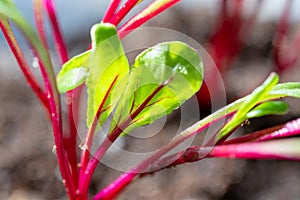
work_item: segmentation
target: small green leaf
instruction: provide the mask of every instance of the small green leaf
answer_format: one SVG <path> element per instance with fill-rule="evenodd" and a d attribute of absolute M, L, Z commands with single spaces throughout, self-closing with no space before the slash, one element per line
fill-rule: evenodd
<path fill-rule="evenodd" d="M 87 51 L 83 53 L 73 57 L 67 62 L 63 65 L 61 70 L 58 74 L 57 79 L 57 86 L 60 93 L 64 93 L 78 86 L 84 82 L 88 73 L 89 59 L 91 52 L 92 51 Z"/>
<path fill-rule="evenodd" d="M 125 89 L 129 70 L 129 65 L 121 42 L 117 34 L 116 26 L 108 23 L 101 23 L 93 26 L 91 30 L 92 44 L 93 48 L 89 62 L 89 74 L 87 78 L 88 96 L 87 125 L 90 126 L 95 118 L 95 115 L 98 119 L 100 126 L 105 121 L 117 103 L 124 89 Z"/>
<path fill-rule="evenodd" d="M 282 83 L 275 86 L 273 88 L 270 92 L 270 96 L 273 97 L 280 98 L 289 96 L 290 97 L 300 98 L 300 83 L 298 82 L 289 82 L 287 83 Z"/>
<path fill-rule="evenodd" d="M 268 78 L 262 85 L 258 87 L 249 95 L 247 97 L 240 107 L 237 112 L 231 120 L 222 128 L 217 137 L 217 140 L 220 140 L 232 131 L 243 122 L 246 118 L 247 113 L 255 106 L 267 96 L 274 86 L 278 83 L 279 79 L 279 77 L 276 73 L 272 73 Z"/>
<path fill-rule="evenodd" d="M 127 133 L 138 127 L 146 125 L 170 113 L 193 95 L 199 90 L 202 83 L 203 71 L 203 66 L 201 61 L 197 52 L 187 45 L 181 42 L 177 42 L 173 41 L 159 44 L 142 52 L 136 59 L 131 71 L 128 84 L 124 93 L 120 100 L 115 112 L 113 121 L 111 126 L 111 130 L 117 126 L 122 128 Z"/>
<path fill-rule="evenodd" d="M 272 101 L 268 102 L 265 102 L 257 106 L 245 115 L 247 119 L 252 118 L 260 117 L 268 115 L 282 115 L 286 114 L 289 108 L 288 104 L 286 102 L 280 101 Z"/>

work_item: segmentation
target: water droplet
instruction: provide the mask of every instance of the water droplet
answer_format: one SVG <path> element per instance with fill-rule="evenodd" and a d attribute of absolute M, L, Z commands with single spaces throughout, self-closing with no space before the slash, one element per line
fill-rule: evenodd
<path fill-rule="evenodd" d="M 66 183 L 66 180 L 64 179 L 63 178 L 62 182 L 65 186 Z"/>
<path fill-rule="evenodd" d="M 248 120 L 243 121 L 245 122 L 241 124 L 241 127 L 248 126 L 251 124 L 250 120 L 246 119 Z"/>
<path fill-rule="evenodd" d="M 51 98 L 51 94 L 48 94 L 47 97 L 49 100 Z"/>
<path fill-rule="evenodd" d="M 39 59 L 36 57 L 34 57 L 32 63 L 32 67 L 34 68 L 38 68 L 39 66 Z"/>
<path fill-rule="evenodd" d="M 83 151 L 87 149 L 87 145 L 83 144 L 81 144 L 80 143 L 79 148 Z"/>
<path fill-rule="evenodd" d="M 78 188 L 76 191 L 77 196 L 78 195 L 80 194 L 80 190 Z"/>
<path fill-rule="evenodd" d="M 55 156 L 56 154 L 56 145 L 53 145 L 52 152 Z"/>

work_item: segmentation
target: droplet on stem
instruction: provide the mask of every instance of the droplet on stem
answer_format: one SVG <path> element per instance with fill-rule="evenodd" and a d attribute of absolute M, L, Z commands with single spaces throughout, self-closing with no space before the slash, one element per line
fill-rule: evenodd
<path fill-rule="evenodd" d="M 56 145 L 53 145 L 52 152 L 55 156 L 56 154 Z"/>
<path fill-rule="evenodd" d="M 36 57 L 34 57 L 32 63 L 32 67 L 34 68 L 38 68 L 39 66 L 39 59 Z"/>

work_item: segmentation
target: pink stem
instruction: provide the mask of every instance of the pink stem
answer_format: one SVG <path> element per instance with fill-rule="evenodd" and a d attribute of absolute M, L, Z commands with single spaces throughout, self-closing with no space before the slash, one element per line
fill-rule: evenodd
<path fill-rule="evenodd" d="M 248 142 L 252 142 L 256 141 L 260 138 L 273 132 L 278 130 L 279 129 L 283 127 L 283 125 L 279 125 L 277 126 L 276 126 L 262 130 L 249 134 L 236 138 L 226 141 L 223 143 L 224 145 L 231 144 L 243 143 Z"/>
<path fill-rule="evenodd" d="M 300 133 L 300 118 L 293 120 L 285 124 L 276 126 L 263 130 L 259 131 L 234 139 L 225 142 L 224 144 L 234 144 L 248 142 L 252 142 L 256 141 L 256 142 L 260 141 L 264 141 L 276 139 L 289 137 L 297 135 Z"/>
<path fill-rule="evenodd" d="M 154 166 L 166 166 L 166 164 L 171 163 L 166 168 L 173 167 L 182 164 L 190 162 L 195 162 L 200 160 L 203 158 L 204 152 L 209 152 L 206 157 L 215 157 L 238 158 L 244 158 L 267 159 L 275 158 L 278 159 L 286 159 L 299 160 L 300 158 L 299 156 L 295 156 L 295 154 L 287 154 L 279 153 L 275 151 L 274 152 L 262 151 L 263 148 L 258 148 L 259 146 L 263 146 L 268 143 L 263 142 L 281 138 L 286 138 L 300 134 L 300 118 L 297 119 L 289 122 L 284 125 L 280 125 L 260 131 L 244 136 L 224 142 L 223 144 L 212 147 L 198 147 L 200 146 L 189 147 L 188 149 L 161 159 L 154 164 Z M 261 142 L 264 144 L 260 145 L 256 142 Z M 153 171 L 153 169 L 149 168 L 148 171 Z M 208 149 L 211 148 L 211 151 Z"/>
<path fill-rule="evenodd" d="M 170 0 L 170 1 L 163 5 L 157 7 L 156 2 L 157 1 L 155 1 L 142 11 L 138 14 L 133 17 L 123 25 L 122 26 L 119 30 L 118 32 L 120 36 L 120 38 L 124 38 L 127 35 L 132 31 L 148 21 L 152 18 L 179 2 L 181 0 Z"/>
<path fill-rule="evenodd" d="M 79 176 L 80 180 L 79 186 L 82 198 L 86 198 L 87 196 L 87 190 L 88 184 L 89 186 L 89 181 L 84 181 L 85 177 L 87 176 L 86 174 L 86 170 L 89 160 L 90 155 L 90 151 L 92 144 L 94 133 L 98 124 L 98 120 L 102 112 L 103 112 L 104 106 L 110 93 L 118 78 L 118 76 L 116 76 L 105 95 L 102 102 L 99 107 L 91 125 L 91 126 L 88 130 L 83 147 L 82 155 L 81 157 L 80 172 Z M 115 138 L 115 139 L 111 138 L 108 140 L 114 141 L 119 135 Z M 82 188 L 86 188 L 87 189 L 81 189 Z"/>
<path fill-rule="evenodd" d="M 127 1 L 122 7 L 108 22 L 115 25 L 116 26 L 120 23 L 123 18 L 127 15 L 129 11 L 131 11 L 133 7 L 137 4 L 139 0 L 127 0 Z"/>
<path fill-rule="evenodd" d="M 46 96 L 50 113 L 54 135 L 54 137 L 56 148 L 58 164 L 60 169 L 62 178 L 63 178 L 63 182 L 70 199 L 73 199 L 73 195 L 75 194 L 75 188 L 72 182 L 69 166 L 66 157 L 63 146 L 62 120 L 61 115 L 61 108 L 60 101 L 58 93 L 55 82 L 55 78 L 50 58 L 47 51 L 42 44 L 42 42 L 36 33 L 29 30 L 23 27 L 28 26 L 27 22 L 22 23 L 12 18 L 20 28 L 23 32 L 30 45 L 38 59 L 40 68 L 47 93 L 47 96 Z M 36 38 L 32 39 L 33 34 Z"/>
<path fill-rule="evenodd" d="M 94 156 L 90 161 L 84 170 L 84 173 L 80 181 L 80 186 L 79 188 L 82 193 L 85 194 L 87 193 L 88 187 L 91 180 L 93 174 L 99 162 L 110 147 L 120 135 L 132 122 L 148 104 L 153 98 L 165 85 L 169 84 L 169 82 L 173 80 L 172 76 L 170 79 L 163 84 L 159 85 L 144 101 L 143 103 L 138 106 L 136 110 L 135 110 L 122 122 L 113 129 L 111 133 L 108 134 L 108 135 L 100 146 L 97 150 Z"/>
<path fill-rule="evenodd" d="M 7 41 L 9 46 L 17 61 L 24 75 L 27 82 L 43 105 L 50 117 L 50 109 L 48 100 L 45 92 L 42 90 L 29 67 L 17 41 L 14 36 L 7 20 L 8 19 L 6 19 L 0 20 L 0 27 Z"/>
<path fill-rule="evenodd" d="M 210 147 L 192 146 L 185 150 L 169 156 L 158 161 L 154 164 L 159 166 L 164 165 L 173 161 L 173 162 L 166 167 L 156 170 L 157 171 L 187 163 L 196 162 L 201 160 L 204 158 L 224 158 L 247 159 L 273 159 L 296 160 L 300 161 L 300 153 L 297 147 L 293 147 L 287 151 L 283 150 L 276 150 L 276 148 L 280 148 L 288 140 L 288 144 L 292 144 L 299 145 L 299 139 L 283 139 L 279 140 L 260 142 L 253 142 L 237 144 L 223 145 L 219 145 L 214 147 Z M 150 173 L 145 173 L 141 175 L 144 176 Z M 149 167 L 149 171 L 153 170 Z"/>
<path fill-rule="evenodd" d="M 82 196 L 80 197 L 83 199 L 87 199 L 88 188 L 93 174 L 99 162 L 99 160 L 95 158 L 99 157 L 103 157 L 104 155 L 117 138 L 119 137 L 122 132 L 123 129 L 118 127 L 114 130 L 113 132 L 106 137 L 98 149 L 96 153 L 93 158 L 89 161 L 87 166 L 86 167 L 83 174 L 82 175 L 79 184 L 79 189 L 81 193 Z"/>
<path fill-rule="evenodd" d="M 220 157 L 224 158 L 247 159 L 274 159 L 293 160 L 300 161 L 300 152 L 297 151 L 297 147 L 296 146 L 293 148 L 295 149 L 290 152 L 285 152 L 285 147 L 282 147 L 283 144 L 282 141 L 290 141 L 294 140 L 293 143 L 296 142 L 298 143 L 294 145 L 300 145 L 299 144 L 299 139 L 280 139 L 282 140 L 268 141 L 256 143 L 247 143 L 228 145 L 223 145 L 214 147 L 212 151 L 209 153 L 207 157 L 215 157 L 213 158 Z M 272 151 L 272 146 L 276 146 L 275 145 L 278 147 L 274 147 L 280 150 L 277 153 L 277 150 Z M 265 150 L 266 147 L 270 148 L 268 149 L 270 150 Z M 281 151 L 280 148 L 284 148 Z"/>
<path fill-rule="evenodd" d="M 71 172 L 70 174 L 69 164 L 65 154 L 63 139 L 62 119 L 61 112 L 61 106 L 59 96 L 56 90 L 52 86 L 51 82 L 48 76 L 48 73 L 45 68 L 43 64 L 40 60 L 41 60 L 41 58 L 37 52 L 34 53 L 39 57 L 40 65 L 41 70 L 46 89 L 47 89 L 48 93 L 47 97 L 49 102 L 50 108 L 51 118 L 54 136 L 54 139 L 56 147 L 56 152 L 58 163 L 63 181 L 64 187 L 65 185 L 66 190 L 69 195 L 70 199 L 74 199 L 75 191 L 76 191 L 74 183 L 72 181 Z M 51 81 L 55 84 L 53 80 Z"/>
<path fill-rule="evenodd" d="M 200 127 L 197 125 L 191 127 L 186 130 L 176 137 L 169 143 L 155 153 L 143 162 L 136 167 L 130 170 L 130 171 L 123 174 L 118 178 L 101 191 L 94 196 L 93 199 L 94 200 L 112 199 L 116 197 L 129 183 L 131 183 L 134 178 L 138 175 L 145 172 L 149 166 L 156 162 L 159 159 L 164 155 L 189 138 L 207 128 L 212 125 L 212 124 L 227 116 L 222 116 L 218 118 L 213 120 L 212 121 L 205 124 L 201 124 Z M 228 114 L 229 115 L 232 113 Z"/>
<path fill-rule="evenodd" d="M 66 137 L 64 144 L 72 170 L 72 175 L 74 184 L 77 185 L 78 179 L 77 155 L 76 147 L 77 139 L 77 131 L 75 121 L 78 117 L 75 113 L 79 113 L 77 111 L 79 107 L 79 101 L 75 104 L 73 103 L 73 99 L 80 94 L 81 89 L 76 89 L 68 92 L 67 95 L 68 117 L 69 131 L 68 139 Z M 55 6 L 53 0 L 43 0 L 43 5 L 46 10 L 52 26 L 56 47 L 59 55 L 61 59 L 62 64 L 68 61 L 68 54 L 66 46 L 62 36 L 61 32 L 56 15 Z"/>
<path fill-rule="evenodd" d="M 279 130 L 275 131 L 270 134 L 264 135 L 258 138 L 256 141 L 264 141 L 276 139 L 280 138 L 284 138 L 294 136 L 300 134 L 300 118 L 297 119 L 292 121 L 291 121 L 287 123 L 281 128 Z"/>
<path fill-rule="evenodd" d="M 117 9 L 121 2 L 121 0 L 112 0 L 112 2 L 109 7 L 107 11 L 104 16 L 103 21 L 104 23 L 105 21 L 105 23 L 110 21 L 114 15 Z"/>
<path fill-rule="evenodd" d="M 54 38 L 56 42 L 55 44 L 57 49 L 58 49 L 60 58 L 62 63 L 66 63 L 64 62 L 68 61 L 68 56 L 66 47 L 60 30 L 56 16 L 54 4 L 53 0 L 43 0 L 43 5 L 45 9 L 47 12 L 49 19 L 50 17 L 51 26 L 52 24 Z"/>
<path fill-rule="evenodd" d="M 38 33 L 41 38 L 42 42 L 46 49 L 48 47 L 47 43 L 46 36 L 43 24 L 44 24 L 42 9 L 42 5 L 40 0 L 35 0 L 34 3 L 34 11 L 35 21 Z"/>

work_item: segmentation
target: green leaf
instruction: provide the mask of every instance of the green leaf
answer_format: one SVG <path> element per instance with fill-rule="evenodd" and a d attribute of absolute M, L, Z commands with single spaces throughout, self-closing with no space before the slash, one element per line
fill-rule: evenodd
<path fill-rule="evenodd" d="M 282 115 L 286 114 L 289 108 L 288 104 L 286 102 L 280 101 L 272 101 L 268 102 L 265 102 L 257 106 L 245 115 L 247 119 L 252 118 L 260 117 L 268 115 Z"/>
<path fill-rule="evenodd" d="M 111 127 L 111 131 L 117 126 L 128 133 L 138 127 L 146 125 L 170 113 L 193 95 L 199 90 L 202 83 L 203 71 L 203 66 L 201 61 L 197 52 L 187 45 L 181 42 L 177 42 L 173 41 L 159 44 L 142 52 L 136 59 L 131 71 L 129 81 L 125 91 L 116 109 Z"/>
<path fill-rule="evenodd" d="M 129 65 L 121 42 L 117 34 L 116 26 L 108 23 L 101 23 L 93 26 L 91 30 L 92 44 L 93 48 L 90 56 L 89 65 L 89 74 L 86 82 L 88 89 L 88 98 L 87 121 L 88 128 L 92 123 L 96 116 L 97 117 L 100 125 L 105 121 L 117 103 L 124 89 L 125 89 L 129 70 Z"/>
<path fill-rule="evenodd" d="M 243 122 L 246 118 L 247 113 L 255 106 L 265 98 L 276 84 L 277 84 L 279 80 L 279 76 L 275 73 L 272 73 L 264 83 L 260 86 L 255 89 L 251 94 L 247 96 L 245 101 L 242 104 L 232 119 L 222 128 L 217 137 L 217 140 L 220 140 L 232 131 Z"/>
<path fill-rule="evenodd" d="M 85 81 L 86 77 L 88 74 L 89 59 L 91 52 L 92 51 L 87 51 L 83 53 L 73 57 L 67 62 L 63 65 L 61 70 L 58 74 L 57 79 L 57 83 L 58 89 L 60 93 L 64 93 L 68 91 L 73 89 L 81 84 Z"/>
<path fill-rule="evenodd" d="M 280 98 L 289 96 L 290 97 L 300 98 L 300 82 L 289 82 L 285 83 L 282 83 L 275 86 L 273 88 L 270 92 L 270 96 L 274 98 Z"/>

